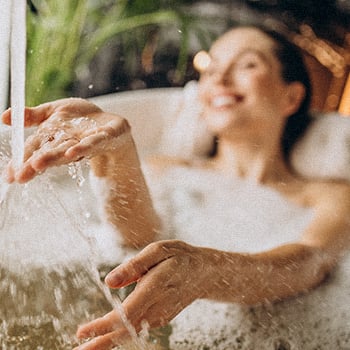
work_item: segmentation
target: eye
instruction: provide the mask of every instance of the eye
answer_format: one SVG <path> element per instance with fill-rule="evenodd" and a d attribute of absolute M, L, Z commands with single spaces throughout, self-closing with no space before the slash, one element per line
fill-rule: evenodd
<path fill-rule="evenodd" d="M 253 69 L 257 67 L 258 67 L 259 63 L 256 59 L 252 58 L 247 58 L 245 59 L 241 59 L 237 62 L 236 66 L 240 69 Z"/>
<path fill-rule="evenodd" d="M 257 67 L 257 62 L 253 61 L 248 61 L 244 64 L 244 68 L 251 69 Z"/>
<path fill-rule="evenodd" d="M 260 56 L 254 53 L 249 52 L 243 54 L 237 59 L 236 66 L 239 69 L 248 69 L 248 70 L 257 68 L 263 65 L 264 64 Z"/>

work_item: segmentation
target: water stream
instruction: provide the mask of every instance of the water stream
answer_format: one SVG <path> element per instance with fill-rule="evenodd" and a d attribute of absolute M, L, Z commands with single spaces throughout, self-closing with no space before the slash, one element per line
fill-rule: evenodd
<path fill-rule="evenodd" d="M 11 88 L 12 130 L 12 159 L 14 167 L 18 167 L 23 162 L 24 146 L 24 117 L 25 95 L 25 69 L 26 47 L 26 0 L 16 0 L 12 1 L 11 18 L 11 43 L 10 47 L 11 51 Z"/>
<path fill-rule="evenodd" d="M 8 102 L 8 91 L 9 69 L 9 58 L 10 32 L 10 27 L 11 5 L 11 0 L 0 0 L 0 9 L 1 7 L 0 16 L 0 40 L 2 47 L 2 51 L 0 55 L 0 79 L 1 83 L 0 96 L 0 114 L 4 111 L 7 106 Z"/>

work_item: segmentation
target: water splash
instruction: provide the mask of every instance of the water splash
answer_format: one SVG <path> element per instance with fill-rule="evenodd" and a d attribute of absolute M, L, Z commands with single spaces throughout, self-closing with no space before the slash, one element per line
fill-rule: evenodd
<path fill-rule="evenodd" d="M 7 302 L 0 304 L 0 345 L 2 349 L 31 350 L 36 349 L 65 350 L 77 345 L 77 340 L 72 336 L 77 325 L 109 311 L 112 305 L 121 316 L 132 338 L 130 349 L 149 349 L 151 345 L 146 345 L 145 338 L 139 337 L 125 316 L 120 298 L 111 294 L 109 290 L 102 282 L 97 267 L 97 259 L 92 238 L 87 239 L 81 224 L 86 224 L 91 216 L 78 206 L 72 208 L 72 198 L 75 192 L 70 192 L 69 201 L 66 203 L 49 177 L 41 176 L 40 180 L 35 179 L 25 186 L 0 184 L 0 277 L 2 281 L 0 285 L 0 297 Z M 12 2 L 11 13 L 11 94 L 12 120 L 11 145 L 13 166 L 17 168 L 22 164 L 24 156 L 24 108 L 25 102 L 26 0 L 17 0 Z M 79 190 L 78 203 L 83 194 L 81 189 L 85 182 L 81 169 L 75 165 L 70 165 L 70 176 L 77 182 Z M 84 220 L 80 217 L 84 212 Z"/>
<path fill-rule="evenodd" d="M 25 185 L 11 185 L 1 211 L 0 240 L 0 277 L 2 281 L 0 285 L 0 298 L 7 301 L 0 306 L 0 348 L 21 350 L 32 349 L 52 349 L 63 350 L 70 349 L 78 343 L 74 336 L 77 325 L 103 315 L 113 308 L 121 314 L 132 339 L 125 349 L 154 349 L 157 344 L 150 344 L 147 336 L 138 336 L 125 316 L 118 292 L 112 292 L 104 285 L 101 273 L 101 259 L 96 248 L 94 238 L 86 234 L 86 230 L 93 226 L 95 218 L 87 220 L 84 214 L 88 209 L 84 207 L 86 197 L 80 197 L 78 189 L 86 191 L 85 185 L 77 185 L 77 179 L 65 179 L 64 183 L 49 174 L 44 174 Z M 76 166 L 81 177 L 83 170 Z M 62 196 L 62 188 L 67 193 Z M 118 263 L 118 256 L 114 265 Z M 110 270 L 112 265 L 105 269 Z"/>

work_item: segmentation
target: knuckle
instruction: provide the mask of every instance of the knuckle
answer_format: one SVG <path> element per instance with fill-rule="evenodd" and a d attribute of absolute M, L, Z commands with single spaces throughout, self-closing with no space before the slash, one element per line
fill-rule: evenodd
<path fill-rule="evenodd" d="M 171 242 L 167 241 L 158 241 L 156 242 L 150 243 L 148 246 L 148 250 L 149 254 L 156 256 L 160 259 L 168 258 L 169 257 L 173 255 L 173 245 Z"/>
<path fill-rule="evenodd" d="M 183 252 L 186 253 L 191 251 L 191 246 L 184 242 L 185 241 L 177 240 L 164 240 L 160 241 L 154 242 L 148 246 L 151 252 L 155 254 L 158 254 L 165 255 L 168 257 L 176 255 Z"/>
<path fill-rule="evenodd" d="M 141 261 L 135 258 L 136 259 L 131 259 L 128 263 L 128 269 L 130 272 L 131 270 L 133 274 L 137 275 L 143 273 L 146 267 L 144 265 Z"/>
<path fill-rule="evenodd" d="M 147 247 L 147 250 L 152 254 L 157 254 L 162 252 L 163 250 L 164 242 L 162 241 L 156 241 L 158 242 L 154 242 L 150 243 Z"/>

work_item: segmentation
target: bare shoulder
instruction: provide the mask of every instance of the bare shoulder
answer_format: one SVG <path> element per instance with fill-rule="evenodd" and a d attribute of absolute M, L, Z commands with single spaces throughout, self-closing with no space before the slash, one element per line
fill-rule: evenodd
<path fill-rule="evenodd" d="M 163 155 L 154 155 L 156 156 L 151 156 L 146 159 L 146 163 L 148 168 L 155 174 L 161 175 L 168 171 L 169 170 L 176 167 L 191 167 L 194 165 L 191 161 L 184 159 L 176 157 L 172 157 Z"/>
<path fill-rule="evenodd" d="M 350 182 L 344 181 L 326 181 L 314 179 L 306 179 L 296 176 L 292 176 L 286 181 L 280 181 L 274 184 L 274 187 L 285 196 L 285 197 L 299 205 L 306 207 L 322 208 L 331 207 L 337 208 L 342 207 L 350 209 Z"/>
<path fill-rule="evenodd" d="M 318 208 L 331 208 L 331 207 L 339 209 L 342 208 L 350 212 L 350 183 L 346 182 L 334 181 L 314 181 L 310 182 L 306 182 L 304 189 L 304 193 L 305 199 L 309 202 L 310 206 Z"/>
<path fill-rule="evenodd" d="M 300 206 L 309 208 L 314 210 L 314 214 L 313 219 L 308 228 L 303 235 L 303 243 L 307 242 L 311 245 L 316 245 L 325 249 L 332 247 L 332 251 L 336 256 L 345 246 L 350 247 L 350 183 L 338 181 L 330 181 L 310 180 L 294 177 L 284 186 L 278 186 L 278 190 L 289 200 Z"/>
<path fill-rule="evenodd" d="M 350 248 L 350 184 L 345 182 L 327 181 L 306 181 L 300 194 L 305 198 L 307 204 L 315 210 L 314 218 L 313 219 L 303 234 L 302 242 L 306 244 L 320 248 L 325 252 L 327 252 L 332 261 L 337 261 L 342 254 Z"/>

